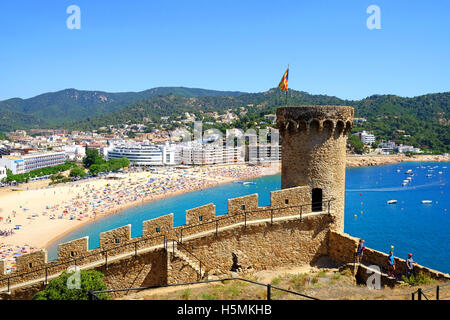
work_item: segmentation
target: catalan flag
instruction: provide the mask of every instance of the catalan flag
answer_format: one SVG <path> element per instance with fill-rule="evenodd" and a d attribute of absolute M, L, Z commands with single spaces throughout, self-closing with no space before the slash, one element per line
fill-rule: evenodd
<path fill-rule="evenodd" d="M 282 91 L 288 91 L 288 81 L 289 67 L 288 67 L 281 80 L 278 86 Z"/>

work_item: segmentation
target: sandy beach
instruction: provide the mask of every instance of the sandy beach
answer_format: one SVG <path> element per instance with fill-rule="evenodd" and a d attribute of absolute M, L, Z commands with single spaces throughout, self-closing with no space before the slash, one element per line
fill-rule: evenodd
<path fill-rule="evenodd" d="M 0 189 L 0 244 L 0 258 L 8 261 L 8 269 L 13 270 L 16 256 L 39 248 L 43 248 L 72 231 L 105 215 L 115 214 L 124 209 L 147 202 L 180 194 L 206 188 L 236 180 L 248 179 L 280 173 L 279 165 L 269 167 L 241 165 L 222 165 L 207 167 L 194 167 L 185 169 L 163 168 L 159 169 L 157 173 L 144 171 L 140 172 L 128 173 L 121 179 L 92 179 L 55 186 L 47 187 L 48 182 L 42 181 L 24 185 L 11 189 L 4 188 Z M 449 156 L 436 156 L 422 155 L 410 157 L 399 155 L 380 156 L 366 155 L 347 156 L 347 167 L 355 167 L 381 165 L 410 161 L 450 161 Z"/>
<path fill-rule="evenodd" d="M 4 188 L 0 192 L 0 231 L 4 235 L 0 237 L 0 258 L 10 260 L 10 268 L 14 269 L 13 258 L 18 255 L 39 248 L 45 248 L 52 242 L 79 227 L 95 220 L 105 215 L 114 214 L 129 207 L 155 200 L 183 193 L 211 187 L 236 180 L 249 179 L 265 175 L 275 174 L 279 172 L 278 166 L 270 167 L 239 165 L 225 165 L 227 166 L 201 167 L 182 169 L 159 169 L 159 173 L 145 172 L 128 173 L 121 179 L 93 179 L 49 187 L 43 187 L 42 181 L 37 185 L 30 184 L 18 187 L 19 191 Z"/>

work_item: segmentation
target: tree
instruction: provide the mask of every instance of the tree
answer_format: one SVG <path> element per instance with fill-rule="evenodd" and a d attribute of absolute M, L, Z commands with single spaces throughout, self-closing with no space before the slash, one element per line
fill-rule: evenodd
<path fill-rule="evenodd" d="M 362 154 L 364 149 L 364 145 L 358 136 L 350 134 L 348 138 L 348 142 L 353 148 L 356 153 L 361 154 Z"/>
<path fill-rule="evenodd" d="M 32 300 L 88 300 L 89 296 L 88 293 L 91 289 L 92 291 L 101 290 L 106 290 L 107 288 L 104 282 L 103 283 L 104 274 L 95 270 L 80 270 L 80 289 L 75 289 L 69 288 L 68 284 L 72 280 L 68 278 L 75 276 L 74 273 L 70 273 L 65 270 L 58 278 L 51 280 L 45 289 L 35 294 Z M 103 299 L 109 299 L 109 295 L 105 293 L 97 295 Z"/>
<path fill-rule="evenodd" d="M 84 170 L 78 167 L 74 168 L 70 171 L 70 177 L 75 177 L 79 176 L 82 177 L 86 176 L 86 174 Z"/>
<path fill-rule="evenodd" d="M 105 162 L 105 161 L 99 154 L 98 150 L 89 148 L 86 147 L 86 155 L 83 159 L 83 164 L 85 168 L 89 168 L 94 164 L 101 164 Z"/>

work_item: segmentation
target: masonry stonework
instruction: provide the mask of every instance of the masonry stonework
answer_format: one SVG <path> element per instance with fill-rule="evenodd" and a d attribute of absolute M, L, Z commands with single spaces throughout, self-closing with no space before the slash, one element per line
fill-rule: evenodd
<path fill-rule="evenodd" d="M 78 257 L 82 256 L 87 254 L 88 250 L 88 247 L 89 237 L 85 237 L 83 238 L 77 239 L 69 242 L 63 243 L 58 245 L 58 260 L 72 259 Z"/>
<path fill-rule="evenodd" d="M 333 229 L 344 232 L 345 166 L 346 147 L 347 135 L 352 127 L 354 111 L 352 107 L 344 106 L 291 106 L 277 109 L 277 123 L 282 139 L 282 189 L 298 186 L 310 186 L 312 195 L 316 192 L 317 197 L 311 201 L 318 202 L 322 199 L 335 199 L 331 204 L 336 218 Z"/>

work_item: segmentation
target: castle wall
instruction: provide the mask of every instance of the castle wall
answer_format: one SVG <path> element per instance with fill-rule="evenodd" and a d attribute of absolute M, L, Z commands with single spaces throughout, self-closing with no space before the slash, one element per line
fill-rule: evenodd
<path fill-rule="evenodd" d="M 168 284 L 167 272 L 168 268 L 167 261 L 167 254 L 165 250 L 161 249 L 141 254 L 136 257 L 130 257 L 109 263 L 107 266 L 101 266 L 94 269 L 101 272 L 105 275 L 104 282 L 108 289 L 120 289 L 144 286 L 156 286 Z M 111 298 L 116 298 L 127 294 L 128 292 L 111 293 Z"/>
<path fill-rule="evenodd" d="M 242 213 L 245 211 L 250 211 L 254 210 L 258 208 L 258 194 L 251 194 L 253 195 L 249 195 L 235 198 L 231 199 L 228 200 L 228 213 L 229 215 L 233 215 L 238 213 Z"/>
<path fill-rule="evenodd" d="M 168 283 L 179 283 L 194 282 L 199 280 L 197 272 L 184 260 L 174 255 L 171 260 L 167 272 L 167 279 Z"/>
<path fill-rule="evenodd" d="M 127 242 L 131 239 L 131 225 L 127 225 L 112 230 L 100 233 L 100 248 L 106 249 L 118 246 L 123 244 Z"/>
<path fill-rule="evenodd" d="M 269 221 L 248 225 L 245 229 L 243 226 L 221 231 L 216 235 L 211 233 L 200 238 L 183 241 L 183 245 L 206 264 L 211 274 L 218 273 L 228 273 L 232 265 L 232 252 L 238 256 L 238 263 L 245 269 L 260 270 L 299 265 L 309 263 L 316 260 L 321 256 L 327 254 L 326 240 L 331 220 L 329 215 L 320 215 L 305 218 L 300 222 L 299 220 L 277 221 L 271 225 Z"/>
<path fill-rule="evenodd" d="M 0 260 L 0 276 L 3 275 L 7 274 L 6 273 L 6 261 L 4 260 Z"/>
<path fill-rule="evenodd" d="M 204 222 L 209 221 L 215 219 L 215 205 L 211 203 L 206 205 L 205 205 L 195 208 L 187 210 L 186 211 L 186 225 L 190 225 Z"/>
<path fill-rule="evenodd" d="M 359 238 L 353 237 L 347 234 L 330 231 L 328 242 L 328 248 L 329 256 L 334 260 L 341 263 L 351 263 L 355 262 L 355 254 L 358 246 Z M 375 265 L 381 268 L 382 271 L 387 271 L 387 266 L 388 254 L 366 247 L 366 249 L 363 254 L 362 263 L 368 265 Z M 415 270 L 417 274 L 421 272 L 429 276 L 434 279 L 445 280 L 450 280 L 450 276 L 443 273 L 415 263 Z M 406 275 L 406 260 L 401 258 L 395 257 L 396 273 L 399 277 L 402 275 Z"/>
<path fill-rule="evenodd" d="M 85 237 L 83 238 L 78 239 L 68 242 L 59 244 L 58 247 L 58 260 L 72 259 L 78 257 L 85 255 L 86 255 L 88 251 L 88 247 L 89 237 Z"/>
<path fill-rule="evenodd" d="M 146 237 L 151 237 L 156 236 L 160 234 L 167 234 L 172 231 L 173 227 L 173 215 L 172 213 L 167 215 L 162 216 L 149 220 L 144 221 L 143 224 L 143 236 Z"/>
<path fill-rule="evenodd" d="M 47 251 L 45 250 L 40 250 L 27 254 L 19 256 L 16 258 L 16 262 L 17 272 L 28 272 L 32 270 L 34 268 L 38 268 L 44 266 L 47 262 Z"/>

